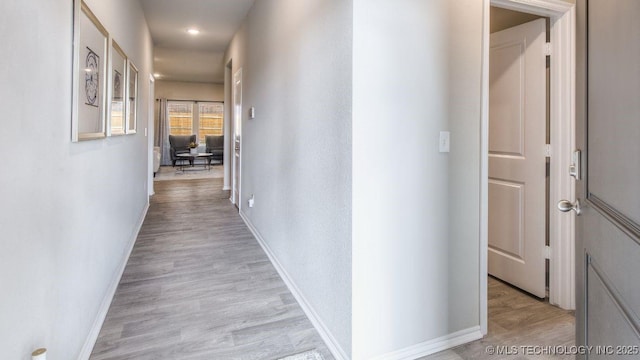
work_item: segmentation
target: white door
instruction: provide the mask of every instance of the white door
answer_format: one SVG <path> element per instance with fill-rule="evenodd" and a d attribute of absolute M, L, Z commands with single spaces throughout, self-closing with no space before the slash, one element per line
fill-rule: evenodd
<path fill-rule="evenodd" d="M 241 169 L 241 144 L 242 108 L 242 69 L 240 69 L 234 74 L 233 83 L 233 107 L 234 105 L 233 114 L 233 139 L 234 143 L 233 160 L 233 188 L 232 201 L 240 209 L 240 191 Z"/>
<path fill-rule="evenodd" d="M 577 146 L 585 153 L 576 199 L 566 199 L 582 206 L 581 215 L 577 217 L 576 269 L 577 299 L 576 319 L 577 343 L 593 349 L 585 358 L 592 359 L 640 359 L 640 353 L 640 239 L 640 101 L 640 29 L 637 18 L 640 13 L 640 0 L 584 0 L 577 3 L 578 26 L 577 79 Z"/>
<path fill-rule="evenodd" d="M 492 34 L 490 42 L 489 144 L 489 235 L 488 270 L 490 274 L 510 283 L 538 297 L 545 297 L 545 231 L 546 122 L 546 59 L 544 49 L 546 38 L 546 26 L 543 18 Z"/>

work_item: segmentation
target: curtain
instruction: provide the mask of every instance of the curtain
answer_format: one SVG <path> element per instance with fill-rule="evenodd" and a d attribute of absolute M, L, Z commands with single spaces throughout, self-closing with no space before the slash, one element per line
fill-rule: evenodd
<path fill-rule="evenodd" d="M 156 101 L 158 108 L 157 110 L 158 118 L 156 129 L 155 139 L 156 143 L 155 145 L 160 147 L 161 151 L 161 165 L 171 165 L 172 163 L 170 156 L 168 136 L 169 134 L 169 125 L 167 111 L 167 99 L 163 98 Z"/>

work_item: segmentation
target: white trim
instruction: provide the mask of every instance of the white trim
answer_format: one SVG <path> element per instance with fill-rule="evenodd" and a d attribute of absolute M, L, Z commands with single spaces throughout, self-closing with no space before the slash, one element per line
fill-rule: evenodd
<path fill-rule="evenodd" d="M 300 306 L 322 338 L 336 360 L 347 360 L 351 358 L 342 348 L 331 332 L 307 300 L 286 270 L 279 262 L 277 258 L 266 242 L 245 214 L 240 209 L 239 214 L 262 248 L 267 255 L 271 262 L 286 285 L 297 301 Z"/>
<path fill-rule="evenodd" d="M 155 124 L 155 79 L 151 73 L 149 76 L 148 109 L 146 129 L 145 137 L 147 137 L 148 155 L 147 159 L 148 163 L 148 195 L 151 196 L 155 194 L 153 163 L 154 159 Z"/>
<path fill-rule="evenodd" d="M 488 121 L 489 115 L 489 54 L 490 44 L 488 35 L 490 31 L 490 2 L 485 0 L 483 4 L 483 33 L 482 56 L 481 123 L 480 130 L 481 141 L 480 181 L 480 259 L 479 263 L 480 267 L 480 275 L 479 284 L 480 296 L 479 303 L 480 327 L 482 334 L 487 334 L 488 330 L 488 281 L 487 277 L 488 273 L 488 147 L 489 141 L 488 137 L 489 129 L 489 125 Z"/>
<path fill-rule="evenodd" d="M 483 32 L 482 87 L 481 151 L 480 192 L 481 209 L 480 240 L 480 327 L 485 334 L 487 327 L 487 289 L 486 285 L 488 249 L 488 186 L 486 180 L 488 173 L 488 98 L 489 86 L 488 82 L 489 52 L 489 4 L 503 8 L 551 17 L 551 41 L 553 48 L 551 86 L 551 105 L 552 147 L 555 153 L 551 167 L 550 209 L 555 208 L 555 203 L 561 198 L 574 199 L 573 190 L 576 184 L 567 173 L 571 154 L 575 144 L 575 4 L 559 0 L 489 0 L 485 0 L 485 8 Z M 574 249 L 575 245 L 574 219 L 553 210 L 550 214 L 550 239 L 554 256 L 551 261 L 550 276 L 550 302 L 566 309 L 573 309 L 575 305 Z"/>
<path fill-rule="evenodd" d="M 106 294 L 101 303 L 91 328 L 85 340 L 84 344 L 78 357 L 78 360 L 88 360 L 91 354 L 97 340 L 102 327 L 122 276 L 140 231 L 149 208 L 149 203 L 147 202 L 127 247 L 125 254 L 107 289 Z"/>
<path fill-rule="evenodd" d="M 229 59 L 224 68 L 224 109 L 223 132 L 224 138 L 223 149 L 223 166 L 224 178 L 223 182 L 224 186 L 223 190 L 231 190 L 231 170 L 233 152 L 231 149 L 233 133 L 233 97 L 233 59 Z"/>
<path fill-rule="evenodd" d="M 550 273 L 549 300 L 551 304 L 555 304 L 564 309 L 575 309 L 575 276 L 574 267 L 575 231 L 575 214 L 565 214 L 555 210 L 555 205 L 562 199 L 575 199 L 575 179 L 570 176 L 568 171 L 575 146 L 575 33 L 576 26 L 575 8 L 571 7 L 567 12 L 556 18 L 551 27 L 551 40 L 553 48 L 553 54 L 558 54 L 551 57 L 551 141 L 555 154 L 561 155 L 552 157 L 550 172 L 551 183 L 550 190 L 550 245 L 552 249 L 552 257 L 550 261 Z"/>
<path fill-rule="evenodd" d="M 243 94 L 243 70 L 241 66 L 233 75 L 232 94 L 233 120 L 232 143 L 232 174 L 232 179 L 231 202 L 237 206 L 239 211 L 242 209 L 242 194 L 241 187 L 242 165 L 242 139 L 243 101 L 244 103 Z M 239 146 L 240 148 L 238 157 L 235 156 L 235 146 L 237 137 L 239 137 Z M 236 93 L 236 83 L 240 82 L 240 94 Z M 238 96 L 240 97 L 239 105 L 236 109 L 236 101 Z M 236 204 L 235 193 L 237 189 L 238 197 Z"/>
<path fill-rule="evenodd" d="M 408 360 L 415 359 L 449 349 L 454 347 L 460 345 L 480 339 L 483 337 L 479 326 L 475 326 L 470 328 L 466 329 L 431 340 L 413 345 L 409 347 L 374 357 L 369 360 Z"/>
<path fill-rule="evenodd" d="M 561 0 L 491 0 L 491 5 L 511 10 L 544 16 L 553 17 L 558 17 L 574 8 L 574 4 Z"/>

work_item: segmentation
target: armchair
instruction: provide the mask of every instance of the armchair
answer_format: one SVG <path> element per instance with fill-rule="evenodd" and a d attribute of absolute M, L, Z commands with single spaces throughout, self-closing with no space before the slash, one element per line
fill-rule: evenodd
<path fill-rule="evenodd" d="M 175 155 L 182 153 L 189 153 L 189 144 L 192 142 L 196 143 L 196 135 L 169 135 L 170 150 L 170 154 L 173 166 L 175 167 L 176 161 L 180 159 Z M 190 164 L 193 165 L 193 159 L 190 159 Z"/>
<path fill-rule="evenodd" d="M 206 148 L 205 152 L 213 154 L 211 157 L 211 160 L 218 160 L 223 165 L 224 143 L 224 136 L 206 135 L 205 138 Z"/>

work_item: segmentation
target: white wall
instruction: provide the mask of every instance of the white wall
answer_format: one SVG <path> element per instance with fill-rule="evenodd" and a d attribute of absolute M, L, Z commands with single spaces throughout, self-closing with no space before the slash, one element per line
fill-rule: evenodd
<path fill-rule="evenodd" d="M 243 70 L 243 97 L 242 204 L 246 204 L 249 196 L 255 193 L 255 208 L 242 207 L 242 211 L 270 248 L 277 259 L 344 352 L 350 353 L 351 329 L 351 93 L 352 2 L 343 0 L 260 0 L 255 3 L 245 24 L 229 47 L 225 62 L 233 60 L 234 74 L 241 66 Z M 256 110 L 256 119 L 248 120 L 246 110 L 253 105 Z"/>
<path fill-rule="evenodd" d="M 3 109 L 1 153 L 14 155 L 4 157 L 0 190 L 0 359 L 30 359 L 30 352 L 37 347 L 48 347 L 50 359 L 77 359 L 110 286 L 117 276 L 147 205 L 148 145 L 144 132 L 148 117 L 148 81 L 152 60 L 152 43 L 138 2 L 128 0 L 88 1 L 89 5 L 140 70 L 139 106 L 138 110 L 139 128 L 138 134 L 71 144 L 72 10 L 72 1 L 30 0 L 9 0 L 0 2 L 0 38 L 5 50 L 0 60 L 0 102 Z"/>
<path fill-rule="evenodd" d="M 431 1 L 409 0 L 354 0 L 353 107 L 353 359 L 366 359 L 374 357 L 403 358 L 433 350 L 433 341 L 442 345 L 442 340 L 456 332 L 470 332 L 479 337 L 479 198 L 482 2 L 475 0 L 435 0 Z M 441 130 L 451 131 L 451 153 L 438 153 L 438 138 Z"/>
<path fill-rule="evenodd" d="M 451 152 L 448 156 L 449 167 L 448 176 L 448 257 L 449 261 L 448 278 L 448 312 L 447 329 L 449 333 L 478 326 L 480 319 L 480 281 L 486 281 L 486 277 L 480 278 L 480 210 L 481 120 L 481 76 L 483 12 L 483 2 L 474 0 L 447 1 L 449 16 L 449 25 L 446 31 L 448 46 L 448 129 L 451 133 Z"/>
<path fill-rule="evenodd" d="M 492 33 L 506 29 L 515 26 L 529 22 L 539 18 L 545 18 L 542 16 L 520 12 L 502 8 L 491 6 L 490 9 L 490 33 Z"/>
<path fill-rule="evenodd" d="M 224 101 L 224 84 L 203 83 L 187 82 L 170 81 L 156 80 L 155 92 L 156 98 L 164 98 L 172 100 L 186 100 L 209 101 Z"/>

